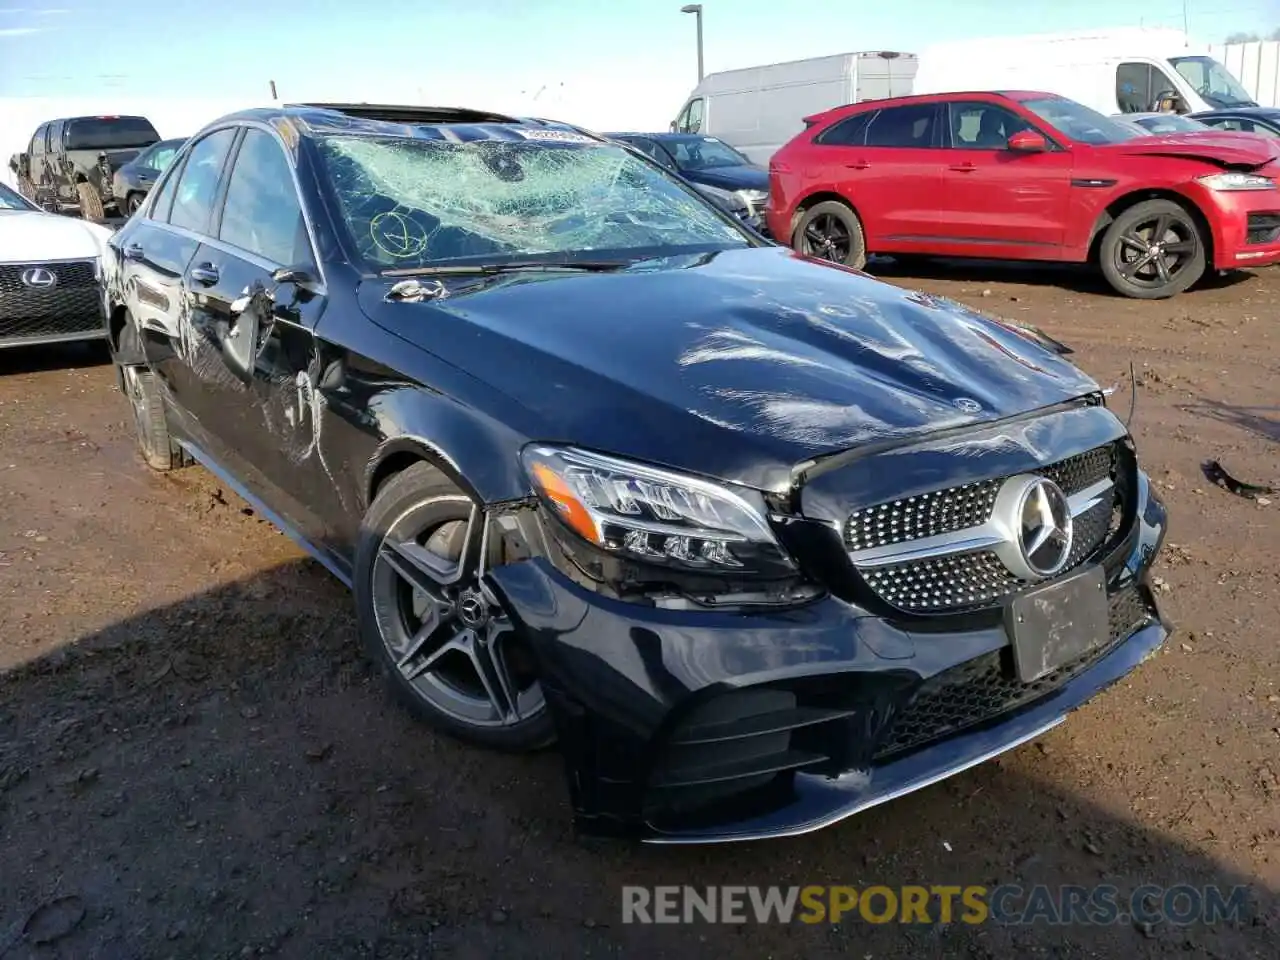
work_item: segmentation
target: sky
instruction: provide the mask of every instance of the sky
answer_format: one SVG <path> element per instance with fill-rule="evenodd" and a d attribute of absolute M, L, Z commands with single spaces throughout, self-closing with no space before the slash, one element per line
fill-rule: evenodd
<path fill-rule="evenodd" d="M 509 93 L 547 105 L 544 115 L 589 95 L 624 102 L 646 97 L 663 101 L 656 114 L 673 116 L 696 81 L 695 17 L 680 13 L 681 0 L 383 0 L 375 5 L 325 0 L 164 0 L 160 3 L 104 2 L 100 0 L 0 0 L 0 97 L 198 96 L 266 100 L 275 79 L 281 100 L 404 100 L 510 109 L 492 101 Z M 1108 0 L 917 0 L 860 4 L 844 0 L 703 0 L 706 72 L 834 53 L 885 48 L 913 52 L 932 42 L 969 37 L 1136 25 L 1182 27 L 1183 0 L 1149 0 L 1131 5 Z M 1268 32 L 1280 25 L 1280 0 L 1186 0 L 1187 23 L 1196 39 L 1209 44 L 1237 31 Z"/>

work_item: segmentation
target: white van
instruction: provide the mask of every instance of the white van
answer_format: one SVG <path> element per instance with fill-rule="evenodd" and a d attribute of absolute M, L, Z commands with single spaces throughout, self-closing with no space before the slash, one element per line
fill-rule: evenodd
<path fill-rule="evenodd" d="M 842 54 L 707 74 L 690 95 L 671 128 L 672 132 L 697 133 L 717 137 L 744 153 L 754 162 L 765 166 L 774 152 L 803 129 L 805 117 L 848 103 L 911 94 L 917 63 L 915 54 L 886 51 Z"/>
<path fill-rule="evenodd" d="M 1248 93 L 1223 65 L 1192 44 L 1186 33 L 1178 30 L 1149 28 L 1118 28 L 1091 32 L 1016 36 L 941 43 L 922 49 L 914 87 L 914 93 L 945 93 L 981 90 L 1028 90 L 1054 93 L 1082 103 L 1106 115 L 1172 109 L 1179 113 L 1254 104 Z"/>

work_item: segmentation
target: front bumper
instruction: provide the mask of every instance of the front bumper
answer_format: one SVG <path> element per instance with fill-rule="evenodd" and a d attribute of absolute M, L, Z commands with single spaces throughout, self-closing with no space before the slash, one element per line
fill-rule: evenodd
<path fill-rule="evenodd" d="M 1135 526 L 1124 560 L 1107 582 L 1112 609 L 1111 634 L 1097 649 L 1033 685 L 1022 685 L 1008 675 L 1009 638 L 1002 626 L 929 632 L 907 630 L 831 597 L 784 612 L 743 614 L 667 610 L 610 600 L 575 584 L 541 557 L 496 567 L 488 575 L 539 656 L 543 687 L 558 727 L 578 828 L 587 833 L 639 837 L 655 843 L 694 843 L 753 839 L 809 832 L 948 777 L 1035 737 L 1138 665 L 1162 644 L 1167 635 L 1146 582 L 1147 572 L 1164 536 L 1167 514 L 1143 475 L 1139 475 Z"/>
<path fill-rule="evenodd" d="M 1280 262 L 1280 190 L 1213 192 L 1203 200 L 1218 211 L 1214 228 L 1214 267 L 1221 270 L 1236 269 L 1268 265 Z"/>
<path fill-rule="evenodd" d="M 98 264 L 91 258 L 65 261 L 48 261 L 0 264 L 0 348 L 96 339 L 107 334 Z M 28 286 L 22 278 L 30 269 L 40 269 L 53 274 L 56 280 L 52 286 L 40 288 Z"/>

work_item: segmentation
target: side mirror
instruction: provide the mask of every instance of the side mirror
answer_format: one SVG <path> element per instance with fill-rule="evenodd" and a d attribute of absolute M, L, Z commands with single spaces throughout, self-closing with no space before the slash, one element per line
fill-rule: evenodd
<path fill-rule="evenodd" d="M 272 273 L 271 279 L 277 286 L 290 285 L 294 287 L 307 298 L 317 295 L 322 292 L 322 286 L 317 276 L 308 266 L 280 267 Z"/>
<path fill-rule="evenodd" d="M 1042 134 L 1034 130 L 1024 129 L 1011 134 L 1006 142 L 1009 150 L 1021 153 L 1029 153 L 1046 152 L 1050 149 L 1048 142 Z"/>
<path fill-rule="evenodd" d="M 669 123 L 669 132 L 674 133 L 678 132 L 678 126 L 677 121 L 674 120 Z"/>
<path fill-rule="evenodd" d="M 221 336 L 221 349 L 224 360 L 231 372 L 245 384 L 252 384 L 257 357 L 257 344 L 261 321 L 260 311 L 266 298 L 265 293 L 260 287 L 254 292 L 245 294 L 233 301 L 230 307 L 232 321 L 229 327 Z"/>

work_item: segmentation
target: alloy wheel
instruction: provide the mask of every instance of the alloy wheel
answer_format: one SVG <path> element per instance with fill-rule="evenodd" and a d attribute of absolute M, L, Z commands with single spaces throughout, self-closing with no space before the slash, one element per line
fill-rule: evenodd
<path fill-rule="evenodd" d="M 139 373 L 139 368 L 135 365 L 124 365 L 121 370 L 125 393 L 130 403 L 138 438 L 145 439 L 148 435 L 149 421 L 148 404 L 143 392 L 143 387 Z"/>
<path fill-rule="evenodd" d="M 482 580 L 487 543 L 479 542 L 480 512 L 466 497 L 441 497 L 417 505 L 400 516 L 383 537 L 372 570 L 374 613 L 381 639 L 394 666 L 417 694 L 439 711 L 466 724 L 483 727 L 511 726 L 530 719 L 545 710 L 545 701 L 535 673 L 532 655 L 491 590 Z"/>
<path fill-rule="evenodd" d="M 1136 286 L 1147 289 L 1156 289 L 1172 284 L 1193 260 L 1198 244 L 1196 228 L 1190 220 L 1171 213 L 1161 213 L 1137 222 L 1120 236 L 1114 252 L 1116 271 L 1125 279 Z"/>
<path fill-rule="evenodd" d="M 850 252 L 850 234 L 846 225 L 836 215 L 823 213 L 817 216 L 806 225 L 803 232 L 804 251 L 806 255 L 834 262 L 841 263 L 845 262 Z"/>

